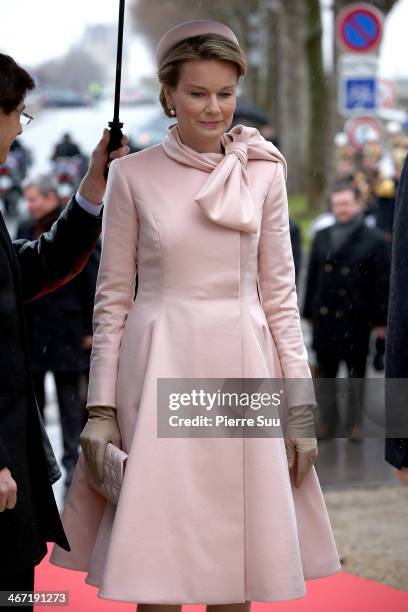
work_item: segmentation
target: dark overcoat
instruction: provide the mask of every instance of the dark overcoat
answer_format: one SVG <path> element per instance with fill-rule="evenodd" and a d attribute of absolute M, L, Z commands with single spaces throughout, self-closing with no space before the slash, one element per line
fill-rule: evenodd
<path fill-rule="evenodd" d="M 101 217 L 95 217 L 84 211 L 73 198 L 50 231 L 35 241 L 19 240 L 12 242 L 8 234 L 3 218 L 0 213 L 0 453 L 0 469 L 8 467 L 17 484 L 17 503 L 14 509 L 0 513 L 0 531 L 1 553 L 0 570 L 3 574 L 12 573 L 38 564 L 46 553 L 46 541 L 53 541 L 68 550 L 68 544 L 62 526 L 52 490 L 49 467 L 41 433 L 41 425 L 35 400 L 31 378 L 27 338 L 23 309 L 24 303 L 52 290 L 71 279 L 83 268 L 89 255 L 96 243 L 101 231 Z"/>
<path fill-rule="evenodd" d="M 382 232 L 361 222 L 355 229 L 341 248 L 334 253 L 331 244 L 331 233 L 334 226 L 330 226 L 321 230 L 316 234 L 312 247 L 308 271 L 305 296 L 302 313 L 305 318 L 311 320 L 313 325 L 313 347 L 317 353 L 329 352 L 341 356 L 356 352 L 368 353 L 370 331 L 373 326 L 386 326 L 389 283 L 389 272 L 390 258 Z"/>
<path fill-rule="evenodd" d="M 77 372 L 87 370 L 89 366 L 89 357 L 82 347 L 83 336 L 92 335 L 92 318 L 97 274 L 98 268 L 90 258 L 82 271 L 69 283 L 46 295 L 25 305 L 25 314 L 27 324 L 32 371 Z M 16 239 L 24 238 L 32 240 L 38 237 L 42 233 L 49 230 L 54 222 L 62 211 L 62 207 L 59 207 L 45 217 L 37 221 L 29 219 L 21 222 L 17 228 Z"/>
<path fill-rule="evenodd" d="M 406 158 L 398 187 L 395 212 L 393 234 L 390 292 L 385 358 L 386 394 L 386 407 L 387 425 L 393 432 L 393 437 L 387 437 L 385 444 L 385 457 L 388 462 L 397 468 L 408 467 L 408 395 L 407 391 L 408 373 L 408 158 Z"/>

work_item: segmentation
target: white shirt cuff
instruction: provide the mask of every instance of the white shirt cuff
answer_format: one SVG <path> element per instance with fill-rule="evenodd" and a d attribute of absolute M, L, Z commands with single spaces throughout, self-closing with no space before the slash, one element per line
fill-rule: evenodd
<path fill-rule="evenodd" d="M 85 210 L 87 212 L 95 216 L 99 216 L 100 212 L 102 208 L 103 204 L 96 204 L 91 202 L 81 195 L 79 191 L 76 192 L 75 198 L 79 206 Z"/>

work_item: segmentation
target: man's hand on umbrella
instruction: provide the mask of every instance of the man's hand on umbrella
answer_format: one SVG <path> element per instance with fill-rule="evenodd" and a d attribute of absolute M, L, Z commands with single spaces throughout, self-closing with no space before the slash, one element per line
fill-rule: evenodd
<path fill-rule="evenodd" d="M 402 467 L 401 469 L 397 469 L 395 470 L 397 478 L 404 484 L 408 486 L 408 468 L 406 467 Z"/>
<path fill-rule="evenodd" d="M 12 509 L 15 507 L 17 498 L 17 487 L 16 483 L 12 477 L 9 469 L 5 467 L 0 472 L 0 513 L 7 509 Z"/>
<path fill-rule="evenodd" d="M 106 184 L 106 180 L 104 175 L 106 166 L 108 162 L 109 129 L 105 128 L 101 139 L 91 154 L 91 158 L 88 170 L 80 185 L 79 190 L 82 196 L 91 202 L 97 203 L 101 203 L 105 194 Z M 127 136 L 123 136 L 120 148 L 110 153 L 109 157 L 109 161 L 126 156 L 129 152 L 128 144 L 129 140 Z"/>

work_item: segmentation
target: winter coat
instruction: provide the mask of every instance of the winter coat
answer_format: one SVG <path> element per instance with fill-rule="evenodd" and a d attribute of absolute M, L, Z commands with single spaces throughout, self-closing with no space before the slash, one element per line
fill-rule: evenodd
<path fill-rule="evenodd" d="M 51 469 L 55 475 L 55 463 L 48 466 L 43 441 L 41 422 L 36 404 L 30 372 L 29 354 L 23 307 L 23 303 L 33 299 L 58 287 L 72 278 L 82 269 L 100 234 L 101 218 L 93 216 L 83 210 L 73 199 L 47 234 L 34 241 L 23 240 L 11 241 L 2 216 L 0 215 L 0 339 L 1 346 L 0 389 L 0 469 L 8 468 L 17 484 L 17 503 L 14 509 L 0 513 L 0 535 L 2 558 L 0 568 L 2 574 L 13 573 L 38 564 L 46 553 L 46 541 L 55 541 L 68 550 L 68 543 L 61 524 L 50 481 Z"/>

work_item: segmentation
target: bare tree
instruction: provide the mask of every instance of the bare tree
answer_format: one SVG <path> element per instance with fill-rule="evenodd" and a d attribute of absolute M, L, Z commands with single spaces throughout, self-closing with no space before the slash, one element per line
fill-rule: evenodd
<path fill-rule="evenodd" d="M 329 116 L 329 105 L 328 88 L 323 63 L 321 9 L 319 0 L 307 0 L 307 29 L 306 52 L 309 76 L 310 118 L 308 153 L 307 192 L 308 208 L 320 211 L 325 193 L 327 172 L 326 158 L 327 152 L 327 132 Z"/>
<path fill-rule="evenodd" d="M 304 0 L 285 0 L 281 5 L 279 16 L 278 43 L 279 52 L 278 71 L 278 120 L 277 129 L 279 137 L 280 147 L 288 162 L 289 169 L 288 176 L 288 188 L 290 192 L 302 192 L 305 187 L 305 167 L 306 147 L 308 135 L 308 119 L 309 104 L 307 94 L 307 75 L 305 59 L 306 18 Z"/>
<path fill-rule="evenodd" d="M 222 0 L 203 0 L 193 3 L 189 0 L 142 0 L 135 0 L 131 6 L 131 13 L 133 20 L 134 29 L 145 36 L 149 45 L 154 48 L 160 38 L 165 31 L 178 23 L 194 19 L 213 19 L 223 21 L 235 31 L 245 52 L 249 49 L 249 18 L 257 11 L 259 0 L 248 0 L 244 2 L 240 0 L 230 0 L 226 2 Z"/>
<path fill-rule="evenodd" d="M 131 4 L 130 9 L 133 26 L 135 31 L 143 35 L 151 49 L 154 49 L 161 36 L 171 27 L 180 22 L 195 19 L 205 18 L 206 15 L 201 2 L 192 3 L 187 0 L 178 0 L 175 2 L 172 0 L 136 0 Z"/>

